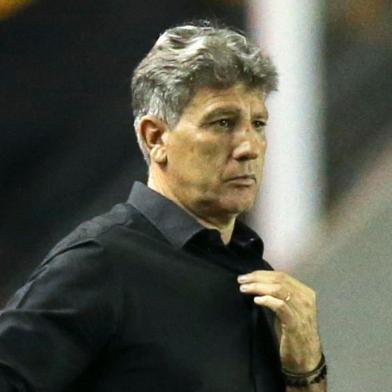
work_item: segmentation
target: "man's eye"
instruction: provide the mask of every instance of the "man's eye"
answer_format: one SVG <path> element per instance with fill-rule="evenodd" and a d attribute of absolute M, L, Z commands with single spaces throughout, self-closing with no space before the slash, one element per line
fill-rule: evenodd
<path fill-rule="evenodd" d="M 233 125 L 233 120 L 229 119 L 220 119 L 216 121 L 215 120 L 214 124 L 222 128 L 231 128 Z"/>
<path fill-rule="evenodd" d="M 261 120 L 257 120 L 255 121 L 254 122 L 254 126 L 257 130 L 258 129 L 262 130 L 266 126 L 266 122 Z"/>

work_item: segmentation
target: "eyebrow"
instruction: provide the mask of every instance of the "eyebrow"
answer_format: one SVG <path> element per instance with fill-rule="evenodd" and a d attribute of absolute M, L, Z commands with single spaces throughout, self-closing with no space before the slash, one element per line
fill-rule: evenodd
<path fill-rule="evenodd" d="M 238 115 L 240 111 L 238 108 L 222 107 L 224 108 L 218 108 L 214 109 L 205 115 L 202 119 L 203 122 L 207 122 L 212 119 L 221 116 L 228 115 L 232 116 L 234 115 Z"/>
<path fill-rule="evenodd" d="M 222 116 L 228 115 L 231 116 L 237 116 L 240 114 L 240 110 L 236 107 L 222 107 L 214 109 L 205 115 L 201 120 L 202 123 L 205 123 L 217 117 Z M 266 120 L 268 119 L 268 112 L 266 111 L 262 111 L 264 112 L 259 112 L 255 113 L 254 118 L 260 118 Z"/>

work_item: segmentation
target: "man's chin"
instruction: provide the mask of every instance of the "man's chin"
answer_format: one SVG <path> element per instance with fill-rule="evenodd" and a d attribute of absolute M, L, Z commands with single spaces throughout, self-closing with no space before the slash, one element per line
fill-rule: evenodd
<path fill-rule="evenodd" d="M 244 212 L 250 211 L 255 204 L 256 196 L 255 192 L 248 192 L 240 194 L 238 193 L 228 192 L 224 195 L 222 195 L 218 198 L 204 199 L 202 204 L 201 202 L 198 209 L 204 210 L 204 214 L 219 215 L 238 215 Z"/>
<path fill-rule="evenodd" d="M 241 214 L 245 212 L 249 212 L 251 210 L 255 203 L 255 198 L 251 198 L 253 199 L 245 200 L 236 200 L 231 203 L 227 203 L 226 208 L 226 210 L 230 211 L 233 214 L 237 214 L 237 215 Z"/>

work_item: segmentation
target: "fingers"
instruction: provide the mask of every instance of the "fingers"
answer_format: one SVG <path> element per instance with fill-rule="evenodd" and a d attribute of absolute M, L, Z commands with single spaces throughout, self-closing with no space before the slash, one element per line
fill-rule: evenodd
<path fill-rule="evenodd" d="M 313 314 L 314 303 L 313 299 L 312 290 L 300 282 L 283 272 L 258 270 L 245 275 L 239 276 L 238 281 L 240 284 L 240 291 L 245 294 L 255 296 L 254 302 L 258 305 L 267 307 L 273 311 L 284 325 L 294 327 L 298 324 L 302 318 Z"/>
<path fill-rule="evenodd" d="M 272 284 L 265 283 L 261 283 L 255 282 L 257 283 L 248 283 L 240 285 L 240 290 L 244 293 L 258 295 L 267 295 L 275 297 L 284 300 L 291 297 L 290 292 L 286 289 L 283 288 L 281 284 L 271 283 Z"/>
<path fill-rule="evenodd" d="M 254 272 L 244 275 L 238 277 L 238 281 L 240 284 L 240 291 L 247 294 L 260 295 L 269 295 L 287 301 L 291 299 L 293 288 L 293 279 L 285 273 L 273 271 L 254 271 Z"/>
<path fill-rule="evenodd" d="M 270 295 L 281 299 L 292 304 L 299 301 L 305 307 L 311 307 L 315 305 L 316 293 L 310 288 L 284 272 L 258 270 L 248 274 L 239 276 L 237 280 L 240 284 L 240 289 L 243 293 L 257 295 Z"/>
<path fill-rule="evenodd" d="M 287 324 L 291 324 L 293 316 L 293 312 L 285 301 L 269 295 L 265 295 L 263 296 L 258 296 L 254 297 L 254 302 L 258 305 L 264 306 L 270 309 L 275 313 L 282 323 Z"/>
<path fill-rule="evenodd" d="M 283 272 L 273 271 L 258 270 L 252 272 L 245 275 L 238 276 L 238 282 L 241 283 L 262 282 L 263 283 L 274 283 L 281 284 L 288 280 L 293 279 L 289 275 Z"/>
<path fill-rule="evenodd" d="M 288 289 L 284 290 L 280 284 L 251 283 L 248 284 L 244 284 L 240 286 L 240 291 L 246 294 L 256 295 L 254 299 L 255 304 L 267 307 L 272 310 L 283 323 L 290 323 L 292 319 L 292 311 L 289 304 L 284 300 L 292 295 L 286 290 Z"/>

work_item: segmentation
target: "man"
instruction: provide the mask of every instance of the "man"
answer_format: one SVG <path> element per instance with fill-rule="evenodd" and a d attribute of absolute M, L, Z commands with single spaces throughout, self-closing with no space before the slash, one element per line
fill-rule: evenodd
<path fill-rule="evenodd" d="M 262 258 L 263 245 L 258 235 L 236 218 L 253 206 L 261 180 L 266 144 L 265 128 L 268 120 L 265 98 L 276 86 L 276 72 L 270 61 L 242 35 L 229 29 L 200 24 L 180 26 L 166 31 L 136 69 L 132 81 L 133 105 L 138 141 L 149 166 L 148 184 L 135 183 L 128 202 L 116 206 L 108 213 L 82 225 L 53 249 L 25 286 L 19 290 L 0 316 L 0 391 L 187 391 L 231 392 L 272 391 L 326 391 L 326 369 L 317 328 L 315 296 L 314 291 L 288 275 L 274 271 Z"/>

